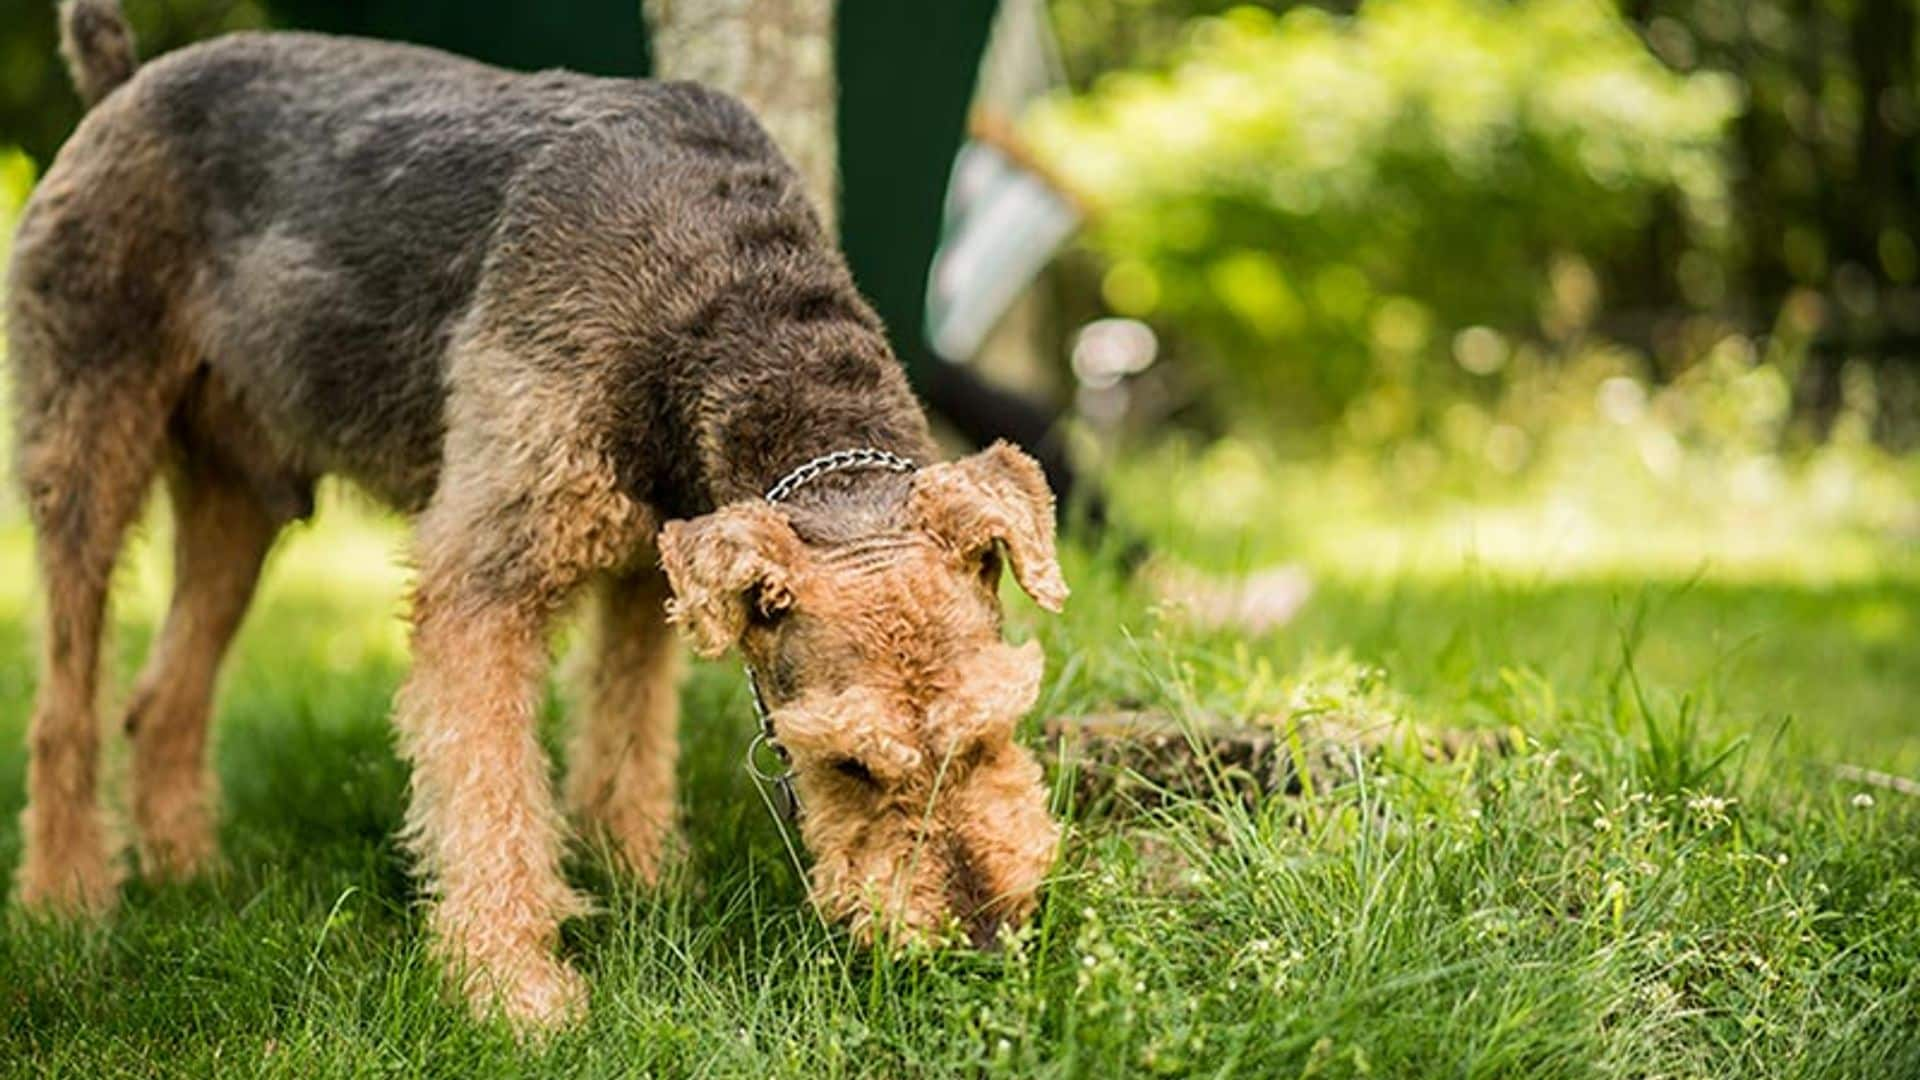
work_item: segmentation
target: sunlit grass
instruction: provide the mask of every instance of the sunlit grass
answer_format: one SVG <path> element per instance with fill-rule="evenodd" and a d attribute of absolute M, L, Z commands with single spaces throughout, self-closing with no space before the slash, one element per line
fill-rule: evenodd
<path fill-rule="evenodd" d="M 656 893 L 634 893 L 584 854 L 574 873 L 606 899 L 606 910 L 569 928 L 567 951 L 593 979 L 590 1025 L 536 1050 L 469 1023 L 438 992 L 405 866 L 391 839 L 405 794 L 386 728 L 387 701 L 403 669 L 404 529 L 352 495 L 329 492 L 319 521 L 285 537 L 225 680 L 216 755 L 225 793 L 225 874 L 209 883 L 155 890 L 135 883 L 104 933 L 10 924 L 0 940 L 0 1065 L 57 1072 L 265 1073 L 951 1075 L 1215 1074 L 1900 1075 L 1920 1067 L 1920 819 L 1909 797 L 1840 780 L 1834 763 L 1920 775 L 1920 660 L 1910 646 L 1920 592 L 1898 534 L 1831 519 L 1730 557 L 1726 544 L 1678 540 L 1693 523 L 1598 516 L 1587 555 L 1522 542 L 1553 491 L 1512 493 L 1513 541 L 1448 543 L 1487 511 L 1466 500 L 1395 498 L 1392 479 L 1338 462 L 1277 463 L 1233 449 L 1139 457 L 1116 477 L 1122 518 L 1147 525 L 1161 550 L 1216 569 L 1303 560 L 1317 591 L 1295 624 L 1258 638 L 1194 630 L 1161 612 L 1103 554 L 1068 550 L 1075 598 L 1059 621 L 1014 601 L 1015 634 L 1039 634 L 1051 657 L 1041 714 L 1128 704 L 1210 715 L 1343 714 L 1385 726 L 1494 727 L 1520 739 L 1516 753 L 1435 763 L 1397 742 L 1351 780 L 1252 812 L 1229 800 L 1199 800 L 1127 820 L 1073 809 L 1066 853 L 1037 924 L 1004 955 L 867 957 L 811 917 L 779 833 L 737 765 L 751 722 L 733 665 L 699 665 L 685 691 L 690 858 Z M 25 531 L 15 513 L 0 533 L 0 865 L 16 861 L 35 611 Z M 116 670 L 124 687 L 165 602 L 167 524 L 157 512 L 121 573 Z M 549 706 L 546 734 L 558 746 L 562 708 Z"/>
<path fill-rule="evenodd" d="M 1796 468 L 1767 455 L 1733 467 L 1689 459 L 1661 477 L 1615 447 L 1555 462 L 1518 482 L 1500 485 L 1496 474 L 1465 490 L 1456 481 L 1459 462 L 1397 463 L 1394 451 L 1287 460 L 1251 441 L 1227 439 L 1199 449 L 1171 443 L 1132 464 L 1125 481 L 1141 492 L 1167 492 L 1169 513 L 1144 516 L 1137 525 L 1218 569 L 1239 569 L 1275 560 L 1302 560 L 1323 576 L 1358 582 L 1392 579 L 1457 582 L 1464 574 L 1535 583 L 1693 579 L 1730 583 L 1819 585 L 1920 579 L 1920 479 L 1893 466 L 1870 468 L 1829 451 Z"/>

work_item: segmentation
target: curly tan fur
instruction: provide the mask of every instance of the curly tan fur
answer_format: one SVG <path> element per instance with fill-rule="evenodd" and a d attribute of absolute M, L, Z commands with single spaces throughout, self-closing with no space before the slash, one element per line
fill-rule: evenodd
<path fill-rule="evenodd" d="M 6 294 L 18 472 L 37 536 L 49 624 L 33 721 L 17 895 L 23 905 L 64 914 L 104 910 L 114 902 L 119 864 L 99 812 L 97 691 L 109 578 L 121 540 L 155 475 L 166 472 L 177 524 L 176 597 L 128 707 L 137 857 L 149 877 L 185 877 L 216 861 L 207 725 L 221 662 L 280 526 L 311 512 L 318 477 L 342 475 L 414 516 L 413 666 L 394 703 L 397 745 L 413 771 L 404 838 L 423 876 L 434 948 L 476 1009 L 536 1030 L 581 1014 L 586 987 L 556 953 L 561 922 L 587 908 L 561 872 L 574 824 L 641 880 L 654 880 L 674 841 L 677 659 L 668 612 L 706 656 L 738 647 L 763 675 L 777 730 L 796 758 L 815 904 L 865 938 L 938 937 L 957 925 L 981 944 L 1031 910 L 1057 841 L 1038 767 L 1012 735 L 1042 676 L 1039 648 L 1001 642 L 1001 561 L 1041 607 L 1057 610 L 1067 595 L 1053 551 L 1052 499 L 1031 460 L 1008 445 L 909 475 L 851 472 L 822 477 L 776 508 L 758 495 L 797 464 L 831 450 L 866 445 L 930 463 L 935 447 L 884 336 L 773 144 L 737 102 L 688 84 L 511 74 L 414 47 L 302 35 L 236 35 L 167 55 L 133 72 L 131 38 L 109 0 L 76 0 L 67 9 L 76 77 L 97 101 L 24 210 Z M 586 590 L 594 618 L 561 812 L 533 726 L 554 622 Z"/>
<path fill-rule="evenodd" d="M 679 654 L 666 623 L 667 582 L 659 572 L 648 571 L 608 578 L 595 590 L 592 634 L 581 679 L 585 686 L 576 703 L 576 729 L 570 748 L 565 797 L 568 808 L 589 836 L 601 841 L 634 876 L 647 884 L 656 881 L 675 829 L 674 769 L 678 754 L 677 742 Z"/>
<path fill-rule="evenodd" d="M 707 652 L 735 642 L 761 675 L 776 735 L 794 758 L 803 837 L 814 857 L 813 900 L 830 917 L 849 921 L 858 936 L 937 937 L 956 921 L 978 944 L 992 942 L 1000 925 L 1029 913 L 1057 842 L 1037 764 L 1013 739 L 1016 722 L 1035 702 L 1043 663 L 1038 647 L 1002 644 L 997 589 L 1001 551 L 1007 552 L 1017 579 L 1042 605 L 1057 608 L 1066 595 L 1054 552 L 1051 498 L 1030 458 L 1003 444 L 962 461 L 923 469 L 894 500 L 891 523 L 819 543 L 800 539 L 836 510 L 805 506 L 793 512 L 751 500 L 687 523 L 670 523 L 661 535 L 662 560 L 677 597 L 673 613 Z"/>
<path fill-rule="evenodd" d="M 1037 461 L 1002 441 L 967 460 L 930 467 L 915 483 L 911 511 L 921 517 L 927 528 L 964 559 L 973 559 L 994 545 L 1004 546 L 1019 584 L 1044 610 L 1060 612 L 1069 593 L 1053 554 L 1055 521 L 1053 498 Z"/>
<path fill-rule="evenodd" d="M 263 561 L 280 524 L 271 513 L 203 457 L 175 466 L 170 484 L 176 531 L 176 596 L 128 707 L 123 727 L 133 744 L 132 803 L 142 869 L 152 878 L 183 878 L 208 867 L 215 854 L 212 775 L 206 764 L 206 734 L 219 663 L 248 606 Z"/>

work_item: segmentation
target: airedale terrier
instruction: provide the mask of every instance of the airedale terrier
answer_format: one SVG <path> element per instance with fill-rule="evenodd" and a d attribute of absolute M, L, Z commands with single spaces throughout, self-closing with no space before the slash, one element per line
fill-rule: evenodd
<path fill-rule="evenodd" d="M 405 835 L 426 879 L 433 940 L 477 1008 L 536 1026 L 577 1014 L 584 988 L 555 951 L 560 923 L 585 905 L 560 872 L 567 832 L 532 725 L 553 622 L 575 595 L 590 590 L 597 633 L 563 794 L 577 826 L 602 837 L 636 876 L 652 881 L 675 824 L 676 656 L 666 623 L 679 621 L 703 656 L 739 649 L 768 704 L 772 732 L 792 762 L 815 904 L 865 939 L 988 937 L 1030 912 L 1057 842 L 1038 766 L 1011 736 L 1042 675 L 1039 647 L 1003 644 L 997 587 L 1003 560 L 1038 605 L 1057 611 L 1067 594 L 1054 553 L 1053 500 L 1035 463 L 1006 444 L 943 465 L 883 333 L 784 161 L 745 107 L 696 85 L 505 72 L 422 48 L 301 34 L 234 34 L 137 67 L 131 34 L 112 0 L 71 0 L 62 7 L 63 49 L 91 109 L 45 176 L 21 219 L 7 296 L 21 474 L 47 593 L 46 655 L 33 720 L 19 901 L 58 913 L 109 908 L 118 875 L 97 804 L 96 688 L 110 568 L 155 472 L 165 473 L 178 528 L 174 602 L 126 713 L 139 867 L 155 878 L 193 874 L 216 856 L 205 735 L 215 676 L 278 529 L 310 512 L 319 476 L 343 475 L 414 517 L 413 667 L 395 701 L 398 744 L 413 773 Z"/>

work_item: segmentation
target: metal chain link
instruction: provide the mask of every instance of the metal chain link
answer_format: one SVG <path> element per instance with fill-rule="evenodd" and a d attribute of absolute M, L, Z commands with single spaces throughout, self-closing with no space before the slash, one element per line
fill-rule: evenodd
<path fill-rule="evenodd" d="M 808 460 L 784 476 L 767 491 L 765 498 L 770 502 L 779 503 L 802 487 L 821 476 L 831 473 L 864 468 L 879 468 L 895 472 L 910 472 L 918 467 L 913 461 L 888 451 L 872 447 L 859 447 L 840 450 Z"/>
<path fill-rule="evenodd" d="M 798 802 L 793 786 L 794 771 L 789 754 L 776 737 L 770 712 L 751 664 L 743 662 L 753 705 L 760 729 L 747 748 L 746 769 L 757 783 L 771 786 L 780 793 L 777 803 L 782 814 L 789 819 L 798 815 Z M 771 503 L 779 503 L 820 476 L 843 471 L 874 468 L 900 473 L 915 471 L 918 467 L 912 460 L 872 446 L 838 450 L 809 460 L 785 475 L 768 490 L 764 498 Z M 775 775 L 762 768 L 757 756 L 762 747 L 770 749 L 781 763 L 782 770 Z"/>

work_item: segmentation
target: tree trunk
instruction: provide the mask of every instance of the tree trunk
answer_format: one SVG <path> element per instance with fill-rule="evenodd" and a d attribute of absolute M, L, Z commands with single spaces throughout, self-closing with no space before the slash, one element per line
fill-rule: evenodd
<path fill-rule="evenodd" d="M 835 232 L 837 214 L 836 84 L 833 60 L 835 0 L 643 0 L 654 47 L 654 71 L 659 78 L 696 80 L 735 95 L 749 106 L 800 173 L 829 233 Z"/>

